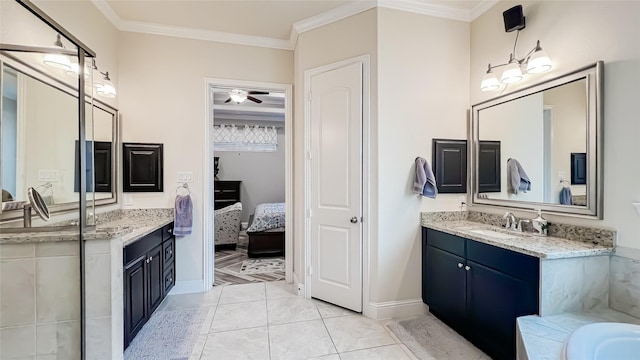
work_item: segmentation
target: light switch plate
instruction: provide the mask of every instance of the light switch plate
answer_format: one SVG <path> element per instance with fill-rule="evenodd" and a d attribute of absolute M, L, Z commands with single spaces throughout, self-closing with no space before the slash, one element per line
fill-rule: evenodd
<path fill-rule="evenodd" d="M 193 181 L 193 172 L 189 171 L 181 171 L 177 172 L 177 179 L 179 183 L 192 183 Z"/>

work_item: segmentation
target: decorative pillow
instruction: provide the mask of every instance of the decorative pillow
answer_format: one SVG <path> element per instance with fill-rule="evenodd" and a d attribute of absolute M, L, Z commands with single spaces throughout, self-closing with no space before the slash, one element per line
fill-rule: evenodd
<path fill-rule="evenodd" d="M 257 205 L 254 217 L 253 222 L 247 230 L 247 232 L 257 232 L 284 227 L 285 225 L 285 203 L 265 203 Z"/>

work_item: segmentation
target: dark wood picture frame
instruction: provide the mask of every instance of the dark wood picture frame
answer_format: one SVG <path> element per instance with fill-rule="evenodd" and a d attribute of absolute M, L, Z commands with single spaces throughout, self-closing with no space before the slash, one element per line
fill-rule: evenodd
<path fill-rule="evenodd" d="M 123 144 L 123 192 L 163 192 L 163 144 L 124 143 Z"/>
<path fill-rule="evenodd" d="M 587 181 L 587 170 L 586 153 L 571 153 L 571 185 L 586 185 Z"/>
<path fill-rule="evenodd" d="M 433 160 L 432 164 L 437 186 L 438 193 L 467 193 L 467 140 L 433 139 Z"/>
<path fill-rule="evenodd" d="M 501 141 L 483 141 L 479 141 L 478 158 L 478 192 L 480 193 L 501 192 L 501 156 L 500 152 L 501 146 Z"/>

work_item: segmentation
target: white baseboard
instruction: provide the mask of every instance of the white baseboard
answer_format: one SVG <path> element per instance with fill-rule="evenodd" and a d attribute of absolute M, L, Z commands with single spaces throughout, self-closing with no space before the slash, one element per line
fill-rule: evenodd
<path fill-rule="evenodd" d="M 189 281 L 177 281 L 176 283 L 168 295 L 173 295 L 191 293 L 203 292 L 205 290 L 203 280 L 191 280 Z"/>
<path fill-rule="evenodd" d="M 369 310 L 366 315 L 374 319 L 379 320 L 394 318 L 400 318 L 426 314 L 428 311 L 427 305 L 423 303 L 422 299 L 418 298 L 419 299 L 412 299 L 396 301 L 392 301 L 377 303 L 369 302 Z"/>

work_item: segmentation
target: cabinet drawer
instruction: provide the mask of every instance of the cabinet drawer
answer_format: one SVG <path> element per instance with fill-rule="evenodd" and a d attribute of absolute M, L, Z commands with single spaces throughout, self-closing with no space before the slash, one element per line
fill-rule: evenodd
<path fill-rule="evenodd" d="M 427 244 L 429 245 L 454 254 L 463 257 L 465 256 L 465 243 L 466 239 L 439 231 L 427 228 L 426 233 Z"/>
<path fill-rule="evenodd" d="M 162 236 L 163 240 L 167 240 L 173 237 L 173 231 L 174 223 L 170 223 L 162 228 Z"/>
<path fill-rule="evenodd" d="M 175 283 L 175 268 L 172 264 L 171 266 L 165 269 L 163 278 L 164 290 L 164 295 L 166 296 L 170 290 L 171 290 Z"/>
<path fill-rule="evenodd" d="M 509 250 L 486 244 L 471 240 L 468 240 L 467 247 L 467 259 L 494 269 L 514 277 L 525 280 L 538 282 L 539 277 L 539 259 L 534 257 Z"/>
<path fill-rule="evenodd" d="M 175 240 L 176 239 L 172 238 L 171 239 L 164 242 L 163 245 L 163 254 L 164 266 L 166 267 L 171 264 L 173 264 L 173 261 L 175 253 Z"/>
<path fill-rule="evenodd" d="M 159 229 L 130 244 L 124 248 L 124 254 L 123 258 L 124 262 L 124 265 L 126 265 L 147 253 L 148 252 L 155 247 L 160 245 L 162 242 L 162 229 Z"/>

